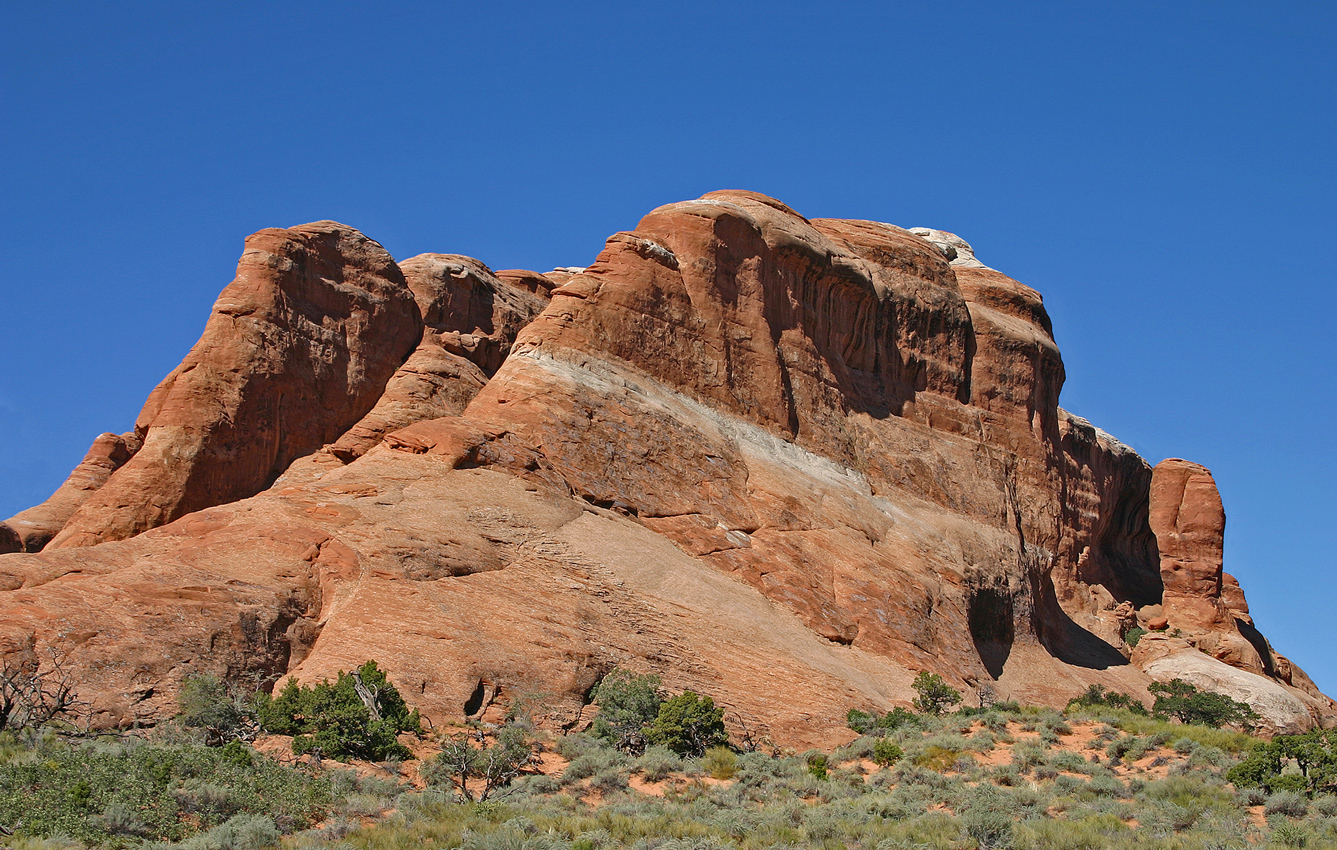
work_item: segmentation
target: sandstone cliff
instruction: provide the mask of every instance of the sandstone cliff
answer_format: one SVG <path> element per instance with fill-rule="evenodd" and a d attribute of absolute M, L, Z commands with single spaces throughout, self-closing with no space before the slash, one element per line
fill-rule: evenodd
<path fill-rule="evenodd" d="M 614 665 L 661 673 L 667 685 L 710 692 L 753 730 L 797 743 L 830 741 L 848 708 L 905 704 L 915 671 L 930 668 L 966 689 L 988 685 L 1007 697 L 1060 704 L 1094 682 L 1143 695 L 1150 680 L 1185 676 L 1252 701 L 1281 730 L 1337 721 L 1337 707 L 1257 632 L 1238 584 L 1221 571 L 1224 515 L 1210 472 L 1172 459 L 1153 469 L 1125 445 L 1057 406 L 1065 368 L 1039 293 L 983 265 L 959 236 L 865 221 L 811 220 L 754 192 L 720 192 L 653 210 L 634 230 L 613 235 L 587 268 L 497 273 L 463 255 L 426 254 L 395 266 L 374 241 L 332 222 L 256 234 L 197 347 L 150 399 L 118 462 L 111 444 L 95 450 L 51 501 L 10 521 L 9 546 L 29 553 L 0 556 L 0 648 L 34 664 L 48 645 L 66 650 L 104 724 L 148 721 L 170 713 L 181 678 L 199 670 L 264 681 L 290 674 L 309 680 L 375 657 L 428 714 L 443 719 L 481 711 L 498 694 L 545 693 L 549 723 L 579 724 L 591 686 Z M 1153 630 L 1133 649 L 1124 639 L 1135 626 Z M 251 308 L 231 309 L 240 289 Z"/>

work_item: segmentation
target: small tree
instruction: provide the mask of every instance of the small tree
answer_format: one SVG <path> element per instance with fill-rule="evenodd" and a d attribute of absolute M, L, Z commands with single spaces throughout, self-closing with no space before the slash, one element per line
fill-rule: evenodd
<path fill-rule="evenodd" d="M 1303 792 L 1309 795 L 1337 793 L 1337 730 L 1317 730 L 1291 735 L 1278 735 L 1269 742 L 1257 744 L 1242 761 L 1227 772 L 1226 778 L 1238 787 L 1259 787 L 1270 793 L 1286 790 Z"/>
<path fill-rule="evenodd" d="M 337 759 L 353 757 L 376 761 L 391 758 L 410 758 L 413 754 L 396 739 L 397 732 L 422 733 L 418 711 L 409 711 L 402 697 L 373 660 L 352 673 L 339 672 L 336 682 L 323 681 L 311 687 L 299 686 L 291 678 L 277 697 L 260 694 L 257 698 L 257 710 L 261 727 L 271 733 L 294 735 L 293 750 L 296 754 L 312 753 Z"/>
<path fill-rule="evenodd" d="M 252 741 L 260 728 L 252 694 L 234 684 L 230 684 L 213 675 L 203 674 L 185 679 L 178 697 L 180 712 L 178 718 L 186 728 L 198 728 L 204 730 L 207 746 L 221 746 L 233 741 Z"/>
<path fill-rule="evenodd" d="M 1108 691 L 1103 684 L 1090 684 L 1087 689 L 1081 696 L 1070 699 L 1064 711 L 1089 707 L 1107 707 L 1124 708 L 1138 715 L 1147 716 L 1148 712 L 1142 702 L 1128 694 L 1115 691 Z"/>
<path fill-rule="evenodd" d="M 49 664 L 44 671 L 38 660 L 26 661 L 6 658 L 0 666 L 0 731 L 30 729 L 38 729 L 62 717 L 70 718 L 79 704 L 75 691 L 73 674 L 64 666 L 65 655 L 51 647 Z"/>
<path fill-rule="evenodd" d="M 962 699 L 960 692 L 948 685 L 938 674 L 921 671 L 913 681 L 912 686 L 918 695 L 912 702 L 916 710 L 924 714 L 940 715 L 950 707 L 960 703 Z"/>
<path fill-rule="evenodd" d="M 723 713 L 709 696 L 701 697 L 690 690 L 663 702 L 654 723 L 646 732 L 646 739 L 649 743 L 662 745 L 682 756 L 701 756 L 711 747 L 727 745 L 728 737 L 723 722 Z"/>
<path fill-rule="evenodd" d="M 1184 723 L 1218 727 L 1234 725 L 1247 729 L 1252 728 L 1261 719 L 1248 703 L 1239 702 L 1221 694 L 1200 690 L 1190 683 L 1176 678 L 1167 683 L 1153 682 L 1147 690 L 1156 697 L 1152 710 L 1154 715 L 1162 718 L 1174 716 Z"/>
<path fill-rule="evenodd" d="M 424 765 L 423 772 L 427 783 L 437 785 L 449 783 L 468 801 L 485 801 L 498 789 L 507 786 L 537 759 L 537 746 L 523 727 L 508 724 L 497 731 L 490 745 L 482 733 L 472 736 L 465 733 L 458 734 L 446 740 L 441 753 Z M 480 780 L 483 787 L 477 788 Z"/>
<path fill-rule="evenodd" d="M 656 720 L 663 703 L 659 690 L 660 678 L 654 675 L 638 675 L 626 670 L 615 669 L 604 677 L 594 692 L 593 697 L 600 710 L 591 728 L 594 735 L 611 743 L 615 748 L 636 754 L 644 752 L 646 745 L 645 729 Z"/>

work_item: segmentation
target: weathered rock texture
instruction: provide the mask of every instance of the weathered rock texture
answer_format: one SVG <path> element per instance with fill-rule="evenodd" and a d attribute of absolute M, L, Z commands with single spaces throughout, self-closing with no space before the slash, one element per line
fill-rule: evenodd
<path fill-rule="evenodd" d="M 358 345 L 399 354 L 377 372 L 381 384 L 267 490 L 281 463 L 206 508 L 124 541 L 0 557 L 0 647 L 19 654 L 55 644 L 83 666 L 102 723 L 150 720 L 169 711 L 180 679 L 201 669 L 241 678 L 317 678 L 376 657 L 431 717 L 475 715 L 497 694 L 546 693 L 550 723 L 580 724 L 591 685 L 614 665 L 659 672 L 668 686 L 710 692 L 755 731 L 794 743 L 828 743 L 840 736 L 846 709 L 907 703 L 915 671 L 933 669 L 963 688 L 987 685 L 1012 698 L 1061 704 L 1093 682 L 1142 695 L 1153 678 L 1208 674 L 1256 700 L 1278 729 L 1333 722 L 1337 708 L 1255 632 L 1241 589 L 1221 573 L 1219 498 L 1205 470 L 1175 460 L 1153 470 L 1128 447 L 1057 405 L 1065 368 L 1037 292 L 979 263 L 959 236 L 863 221 L 808 220 L 777 201 L 751 192 L 722 192 L 653 210 L 634 230 L 613 235 L 589 267 L 495 274 L 467 256 L 423 255 L 402 264 L 422 322 L 369 331 Z M 105 496 L 154 444 L 149 427 L 144 448 L 75 515 L 79 530 L 119 511 Z M 1147 634 L 1133 651 L 1123 636 L 1136 625 L 1181 630 Z M 119 522 L 120 537 L 149 525 Z M 212 368 L 196 347 L 196 369 Z"/>
<path fill-rule="evenodd" d="M 1158 543 L 1163 588 L 1161 626 L 1185 636 L 1199 650 L 1236 668 L 1275 678 L 1314 696 L 1319 693 L 1310 680 L 1286 659 L 1278 654 L 1254 626 L 1242 589 L 1233 577 L 1223 572 L 1225 512 L 1214 479 L 1204 466 L 1180 459 L 1166 459 L 1154 468 L 1148 517 Z"/>

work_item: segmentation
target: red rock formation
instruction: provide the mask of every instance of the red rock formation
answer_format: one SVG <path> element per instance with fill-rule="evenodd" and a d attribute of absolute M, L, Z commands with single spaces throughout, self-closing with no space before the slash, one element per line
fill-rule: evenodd
<path fill-rule="evenodd" d="M 491 376 L 505 359 L 519 331 L 546 307 L 552 282 L 534 272 L 510 272 L 505 282 L 478 260 L 460 255 L 424 254 L 405 260 L 401 266 L 417 301 L 425 326 L 439 336 L 440 344 L 453 353 L 473 361 L 486 375 Z"/>
<path fill-rule="evenodd" d="M 188 515 L 128 541 L 0 559 L 0 646 L 78 643 L 106 723 L 153 719 L 168 709 L 176 683 L 191 670 L 314 678 L 376 657 L 432 716 L 457 718 L 477 693 L 547 692 L 554 724 L 579 723 L 589 685 L 614 665 L 659 672 L 669 686 L 707 691 L 766 733 L 798 743 L 827 743 L 847 708 L 905 703 L 915 671 L 931 668 L 961 686 L 991 682 L 1003 696 L 1059 705 L 1092 683 L 1138 693 L 1156 675 L 1188 671 L 1263 699 L 1282 725 L 1337 718 L 1337 707 L 1242 622 L 1243 598 L 1226 589 L 1208 489 L 1196 472 L 1153 471 L 1131 449 L 1057 406 L 1064 368 L 1039 294 L 978 262 L 959 237 L 865 221 L 808 220 L 777 201 L 753 193 L 723 192 L 653 210 L 633 231 L 614 234 L 588 268 L 497 275 L 459 255 L 425 255 L 403 264 L 428 329 L 373 411 L 330 448 L 348 462 L 304 460 L 263 494 Z M 1163 609 L 1171 625 L 1197 623 L 1188 640 L 1148 634 L 1132 652 L 1122 636 Z M 92 612 L 115 610 L 111 626 Z"/>
<path fill-rule="evenodd" d="M 135 426 L 144 446 L 76 511 L 50 545 L 56 548 L 88 545 L 125 538 L 191 512 L 253 495 L 274 480 L 291 462 L 334 440 L 372 408 L 390 377 L 420 339 L 422 324 L 402 272 L 381 246 L 355 230 L 333 222 L 319 222 L 285 230 L 267 229 L 248 238 L 234 280 L 219 297 L 200 340 L 185 359 L 151 394 Z"/>
<path fill-rule="evenodd" d="M 39 552 L 62 529 L 77 510 L 93 493 L 104 485 L 114 472 L 126 463 L 140 447 L 141 440 L 134 432 L 118 435 L 107 433 L 96 438 L 85 457 L 56 492 L 44 502 L 17 514 L 4 523 L 18 535 L 22 548 L 14 551 Z"/>
<path fill-rule="evenodd" d="M 518 332 L 546 307 L 551 281 L 533 272 L 509 272 L 505 282 L 475 259 L 458 255 L 424 254 L 401 263 L 425 324 L 421 344 L 390 380 L 373 410 L 328 448 L 331 454 L 348 463 L 380 442 L 386 434 L 416 422 L 459 414 L 508 354 Z"/>
<path fill-rule="evenodd" d="M 1149 520 L 1157 540 L 1164 591 L 1161 608 L 1168 627 L 1186 636 L 1192 644 L 1234 667 L 1269 676 L 1275 672 L 1269 648 L 1252 627 L 1243 593 L 1232 577 L 1230 594 L 1226 595 L 1223 567 L 1225 512 L 1211 472 L 1201 465 L 1180 459 L 1168 459 L 1155 466 L 1151 488 Z M 1237 619 L 1233 608 L 1243 610 L 1244 619 Z M 1241 631 L 1248 630 L 1253 641 Z"/>

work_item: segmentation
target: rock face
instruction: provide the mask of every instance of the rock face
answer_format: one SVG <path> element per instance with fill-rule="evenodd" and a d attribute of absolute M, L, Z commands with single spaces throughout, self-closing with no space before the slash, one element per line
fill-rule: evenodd
<path fill-rule="evenodd" d="M 1223 580 L 1223 549 L 1225 513 L 1214 479 L 1204 466 L 1179 459 L 1167 459 L 1155 467 L 1151 486 L 1149 520 L 1157 541 L 1160 558 L 1160 571 L 1164 588 L 1162 604 L 1165 617 L 1171 626 L 1194 633 L 1217 631 L 1226 626 L 1233 628 L 1233 618 L 1222 602 Z"/>
<path fill-rule="evenodd" d="M 88 545 L 125 538 L 197 510 L 253 495 L 274 480 L 289 464 L 339 437 L 373 407 L 388 381 L 421 336 L 422 322 L 401 271 L 381 246 L 355 230 L 331 221 L 284 229 L 263 230 L 248 239 L 233 282 L 220 294 L 200 341 L 181 364 L 151 394 L 134 427 L 144 446 L 77 510 L 51 542 L 53 548 Z"/>
<path fill-rule="evenodd" d="M 959 236 L 865 221 L 809 220 L 774 199 L 748 192 L 720 192 L 653 210 L 634 230 L 614 234 L 590 264 L 547 273 L 492 271 L 463 255 L 429 254 L 404 261 L 402 280 L 356 231 L 320 224 L 344 246 L 324 268 L 375 268 L 383 316 L 411 290 L 416 307 L 402 323 L 366 321 L 344 338 L 351 350 L 381 352 L 370 388 L 300 449 L 213 465 L 213 474 L 264 467 L 245 484 L 158 514 L 167 524 L 114 543 L 0 556 L 0 648 L 15 654 L 64 647 L 83 669 L 102 723 L 148 722 L 169 712 L 182 677 L 202 670 L 244 679 L 319 678 L 374 657 L 436 719 L 478 714 L 488 699 L 544 692 L 553 725 L 581 724 L 590 687 L 615 665 L 660 673 L 667 686 L 709 692 L 755 732 L 796 744 L 835 741 L 847 709 L 907 704 L 914 673 L 928 668 L 966 689 L 987 685 L 1006 697 L 1060 705 L 1092 683 L 1143 695 L 1152 679 L 1208 672 L 1256 700 L 1278 729 L 1337 721 L 1337 708 L 1255 631 L 1241 589 L 1221 572 L 1221 503 L 1206 469 L 1175 460 L 1153 469 L 1128 447 L 1057 405 L 1065 368 L 1039 293 L 980 263 Z M 157 522 L 125 519 L 123 504 L 167 504 L 135 497 L 132 467 L 163 453 L 147 425 L 144 447 L 82 506 L 55 543 L 126 537 Z M 241 361 L 237 381 L 266 399 L 287 392 L 276 378 L 259 381 Z M 1133 650 L 1124 634 L 1159 620 L 1179 633 L 1151 632 Z M 211 363 L 197 346 L 169 390 Z M 209 411 L 180 402 L 173 423 L 185 427 Z M 206 453 L 207 438 L 175 456 Z"/>
<path fill-rule="evenodd" d="M 378 403 L 367 415 L 328 449 L 343 462 L 350 462 L 381 441 L 387 433 L 417 421 L 459 414 L 506 358 L 518 332 L 545 308 L 552 283 L 532 272 L 506 283 L 478 260 L 457 255 L 424 254 L 405 261 L 402 266 L 424 322 L 421 344 L 390 380 Z"/>
<path fill-rule="evenodd" d="M 1312 696 L 1322 696 L 1306 675 L 1273 649 L 1254 625 L 1243 592 L 1235 578 L 1222 571 L 1225 513 L 1214 479 L 1204 466 L 1180 459 L 1166 459 L 1154 468 L 1151 489 L 1149 519 L 1157 540 L 1163 586 L 1161 628 L 1175 630 L 1195 648 L 1236 668 L 1275 678 Z"/>

